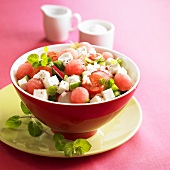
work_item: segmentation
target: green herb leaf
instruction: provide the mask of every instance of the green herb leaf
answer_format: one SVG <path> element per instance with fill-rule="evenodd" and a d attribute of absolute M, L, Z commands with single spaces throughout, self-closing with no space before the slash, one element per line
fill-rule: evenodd
<path fill-rule="evenodd" d="M 31 64 L 32 64 L 39 61 L 39 57 L 38 54 L 30 54 L 27 59 L 27 61 Z"/>
<path fill-rule="evenodd" d="M 27 115 L 32 114 L 31 112 L 23 102 L 21 101 L 20 105 L 23 112 L 23 113 Z"/>
<path fill-rule="evenodd" d="M 41 66 L 46 66 L 48 63 L 48 58 L 46 54 L 44 53 L 42 53 L 41 56 Z"/>
<path fill-rule="evenodd" d="M 48 52 L 48 46 L 45 46 L 44 48 L 44 52 Z"/>
<path fill-rule="evenodd" d="M 51 86 L 46 89 L 48 95 L 53 96 L 57 93 L 57 87 L 55 86 Z"/>
<path fill-rule="evenodd" d="M 35 68 L 36 68 L 42 65 L 41 64 L 40 62 L 35 62 L 31 65 Z"/>
<path fill-rule="evenodd" d="M 91 145 L 87 140 L 83 139 L 76 139 L 74 142 L 74 146 L 76 153 L 80 155 L 80 154 L 84 154 L 84 153 L 89 151 L 91 149 Z"/>
<path fill-rule="evenodd" d="M 43 132 L 43 127 L 40 122 L 36 121 L 30 121 L 28 124 L 28 130 L 30 135 L 34 137 L 36 137 L 40 136 Z"/>
<path fill-rule="evenodd" d="M 64 147 L 66 143 L 64 139 L 64 136 L 60 134 L 56 134 L 53 136 L 53 140 L 55 141 L 55 148 L 56 146 L 57 150 L 62 151 L 64 151 Z"/>
<path fill-rule="evenodd" d="M 22 122 L 20 119 L 20 116 L 18 115 L 17 115 L 10 117 L 6 122 L 6 126 L 9 128 L 16 128 L 20 126 Z"/>
<path fill-rule="evenodd" d="M 65 144 L 64 150 L 65 156 L 72 157 L 72 156 L 74 152 L 74 147 L 72 142 L 69 142 Z"/>

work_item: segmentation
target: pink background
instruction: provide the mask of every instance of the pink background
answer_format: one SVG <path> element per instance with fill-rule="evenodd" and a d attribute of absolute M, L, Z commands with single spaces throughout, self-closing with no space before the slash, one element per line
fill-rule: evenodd
<path fill-rule="evenodd" d="M 12 63 L 22 54 L 32 49 L 46 45 L 55 44 L 45 40 L 42 23 L 42 14 L 39 7 L 44 4 L 55 4 L 69 6 L 73 12 L 77 12 L 81 14 L 83 20 L 90 19 L 104 19 L 112 22 L 116 28 L 114 49 L 131 57 L 137 64 L 141 71 L 141 82 L 135 96 L 140 103 L 143 111 L 143 120 L 142 125 L 134 137 L 124 144 L 117 148 L 98 155 L 76 159 L 62 159 L 41 157 L 25 153 L 12 148 L 0 142 L 0 169 L 4 170 L 13 169 L 23 169 L 27 170 L 46 169 L 89 169 L 93 170 L 100 169 L 118 169 L 128 170 L 145 169 L 166 170 L 170 169 L 170 91 L 170 63 L 170 1 L 168 0 L 78 0 L 16 0 L 14 1 L 0 0 L 0 59 L 0 89 L 11 83 L 9 76 L 9 71 Z M 78 41 L 78 31 L 74 31 L 69 36 L 68 41 Z"/>

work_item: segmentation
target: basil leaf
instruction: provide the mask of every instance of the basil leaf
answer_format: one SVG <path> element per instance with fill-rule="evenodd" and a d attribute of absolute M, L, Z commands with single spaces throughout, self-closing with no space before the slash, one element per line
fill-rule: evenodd
<path fill-rule="evenodd" d="M 18 115 L 16 115 L 11 117 L 5 122 L 7 123 L 5 123 L 7 127 L 12 128 L 16 128 L 20 126 L 22 122 L 20 119 L 20 116 Z"/>
<path fill-rule="evenodd" d="M 37 54 L 30 54 L 27 59 L 27 61 L 31 64 L 35 63 L 39 61 L 39 55 Z"/>
<path fill-rule="evenodd" d="M 21 108 L 24 114 L 28 115 L 29 114 L 33 114 L 31 112 L 23 102 L 21 100 L 20 106 L 21 104 Z"/>
<path fill-rule="evenodd" d="M 76 139 L 74 142 L 74 146 L 76 153 L 80 155 L 80 154 L 84 154 L 84 153 L 89 151 L 91 149 L 91 145 L 87 140 L 83 139 Z"/>
<path fill-rule="evenodd" d="M 43 127 L 40 122 L 36 121 L 30 121 L 28 124 L 28 130 L 30 135 L 34 137 L 36 137 L 40 136 L 43 132 Z"/>
<path fill-rule="evenodd" d="M 69 142 L 65 144 L 64 150 L 65 156 L 72 157 L 72 156 L 74 152 L 74 150 L 73 143 Z"/>

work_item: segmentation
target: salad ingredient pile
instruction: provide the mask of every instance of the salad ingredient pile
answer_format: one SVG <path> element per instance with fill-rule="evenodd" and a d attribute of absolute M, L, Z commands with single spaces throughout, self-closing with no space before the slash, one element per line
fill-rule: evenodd
<path fill-rule="evenodd" d="M 19 66 L 16 73 L 16 77 L 18 85 L 24 90 L 38 98 L 40 98 L 44 100 L 48 100 L 56 102 L 69 103 L 87 103 L 100 102 L 113 99 L 131 89 L 132 85 L 133 87 L 132 81 L 126 70 L 122 65 L 123 61 L 119 58 L 116 58 L 112 53 L 105 51 L 98 53 L 94 47 L 87 42 L 83 42 L 79 43 L 72 43 L 69 48 L 67 48 L 61 51 L 48 51 L 48 47 L 44 47 L 44 50 L 41 55 L 36 54 L 32 54 L 28 56 L 27 61 Z"/>

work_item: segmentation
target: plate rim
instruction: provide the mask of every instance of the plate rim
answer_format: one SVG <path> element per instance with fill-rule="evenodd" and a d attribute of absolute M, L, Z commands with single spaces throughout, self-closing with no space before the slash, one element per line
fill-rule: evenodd
<path fill-rule="evenodd" d="M 94 150 L 90 151 L 82 155 L 73 155 L 71 158 L 81 157 L 90 156 L 98 154 L 105 152 L 106 152 L 113 149 L 118 147 L 126 142 L 134 136 L 139 129 L 142 123 L 143 118 L 141 105 L 139 103 L 137 99 L 133 96 L 129 101 L 127 104 L 128 105 L 129 102 L 134 101 L 139 111 L 139 117 L 138 121 L 137 126 L 135 126 L 129 135 L 124 138 L 117 143 L 112 147 L 111 146 L 101 150 L 102 149 Z M 56 150 L 56 155 L 51 154 L 53 155 L 46 153 L 48 152 L 37 151 L 26 149 L 24 149 L 19 146 L 15 145 L 3 137 L 2 138 L 1 131 L 3 127 L 1 124 L 0 129 L 0 141 L 9 146 L 20 151 L 31 154 L 41 156 L 49 157 L 64 158 L 69 158 L 65 156 L 63 152 L 59 151 Z M 5 91 L 9 88 L 15 90 L 12 84 L 10 84 L 4 87 L 5 88 L 0 89 L 0 94 Z M 114 119 L 109 122 L 110 123 L 117 117 L 121 115 L 119 114 L 123 114 L 124 111 L 121 112 L 123 113 L 118 114 Z M 103 127 L 105 127 L 109 124 L 104 124 L 100 129 Z M 127 109 L 125 108 L 129 106 L 124 106 L 126 107 L 123 109 Z M 13 96 L 16 97 L 18 96 Z M 93 137 L 89 138 L 90 139 Z"/>

